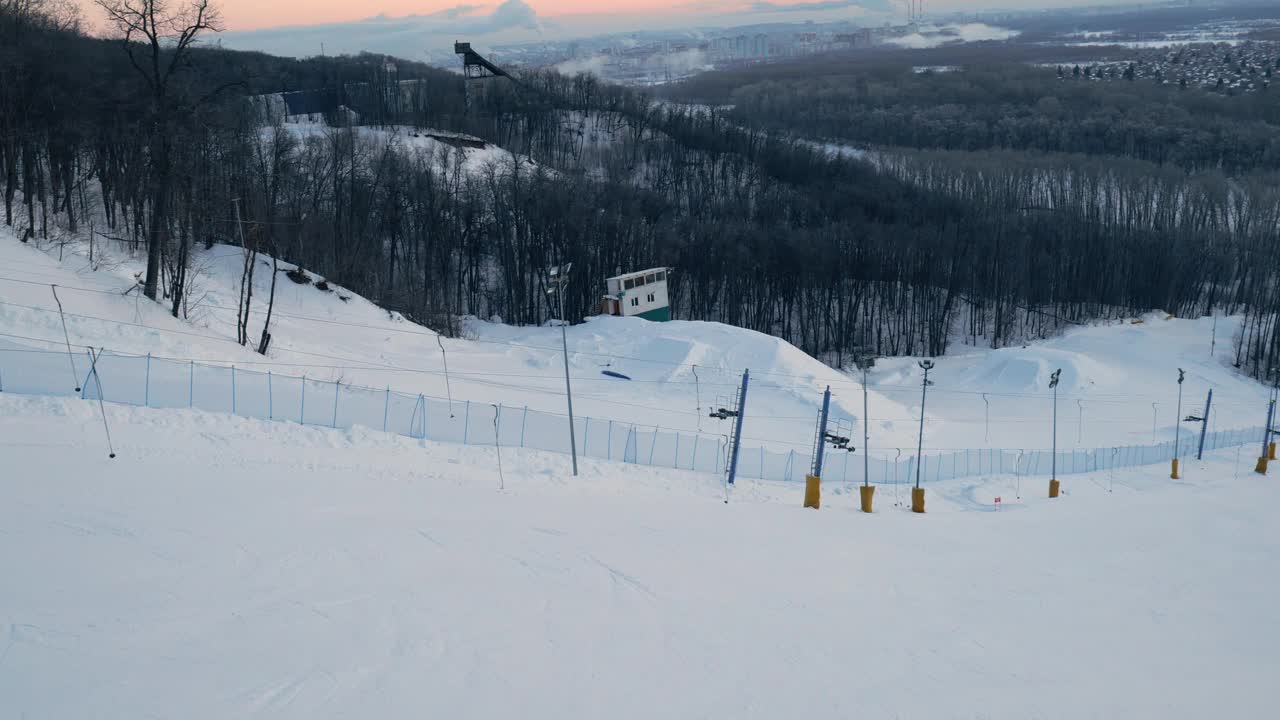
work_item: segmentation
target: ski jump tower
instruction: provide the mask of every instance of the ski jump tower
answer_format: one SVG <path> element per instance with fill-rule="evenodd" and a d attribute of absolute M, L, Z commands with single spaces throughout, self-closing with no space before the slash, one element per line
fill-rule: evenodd
<path fill-rule="evenodd" d="M 471 48 L 471 44 L 467 42 L 455 42 L 455 53 L 461 57 L 464 70 L 464 84 L 466 96 L 466 105 L 469 112 L 472 102 L 472 91 L 471 87 L 473 82 L 492 78 L 505 77 L 514 81 L 509 74 L 489 61 Z"/>

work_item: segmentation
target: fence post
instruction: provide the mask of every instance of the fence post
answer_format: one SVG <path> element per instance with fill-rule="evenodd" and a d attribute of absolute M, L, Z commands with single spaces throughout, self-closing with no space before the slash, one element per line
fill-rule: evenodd
<path fill-rule="evenodd" d="M 678 459 L 680 440 L 680 434 L 678 430 L 675 433 L 675 449 L 673 461 L 673 468 L 678 468 Z"/>
<path fill-rule="evenodd" d="M 269 413 L 269 420 L 274 420 L 273 385 L 273 380 L 272 371 L 268 370 L 268 381 Z"/>
<path fill-rule="evenodd" d="M 304 373 L 301 380 L 302 388 L 301 392 L 300 413 L 299 419 L 300 425 L 305 425 L 305 405 L 306 383 L 306 377 Z"/>
<path fill-rule="evenodd" d="M 383 432 L 387 431 L 388 424 L 389 408 L 389 386 L 387 386 L 386 391 L 384 407 L 384 415 Z"/>
<path fill-rule="evenodd" d="M 584 421 L 584 434 L 583 455 L 585 458 L 588 454 L 589 430 L 590 418 L 585 416 Z"/>
<path fill-rule="evenodd" d="M 696 465 L 698 446 L 700 438 L 700 434 L 694 434 L 694 445 L 691 460 L 690 470 L 692 471 L 696 470 Z"/>
<path fill-rule="evenodd" d="M 237 414 L 236 395 L 235 366 L 231 365 L 231 382 L 232 390 L 231 394 L 232 398 L 232 415 Z"/>
<path fill-rule="evenodd" d="M 653 439 L 651 443 L 651 449 L 649 459 L 647 464 L 650 466 L 653 466 L 653 459 L 654 453 L 656 449 L 656 442 L 660 428 L 659 426 L 655 426 L 654 434 Z"/>
<path fill-rule="evenodd" d="M 194 361 L 190 361 L 189 380 L 189 408 L 193 408 L 194 371 Z"/>
<path fill-rule="evenodd" d="M 466 403 L 464 418 L 464 445 L 469 444 L 469 413 L 471 404 L 469 400 Z"/>
<path fill-rule="evenodd" d="M 429 421 L 428 404 L 424 395 L 420 394 L 419 401 L 423 409 L 423 432 L 422 439 L 427 441 L 429 434 Z"/>
<path fill-rule="evenodd" d="M 607 459 L 610 460 L 612 459 L 612 444 L 611 442 L 613 421 L 609 419 L 607 429 Z"/>
<path fill-rule="evenodd" d="M 144 407 L 150 407 L 149 402 L 150 379 L 151 359 L 151 353 L 148 353 L 146 359 L 146 372 L 144 384 Z"/>
<path fill-rule="evenodd" d="M 338 407 L 340 387 L 340 382 L 335 380 L 335 392 L 333 412 L 331 427 L 336 428 L 336 423 L 338 411 Z"/>
<path fill-rule="evenodd" d="M 525 431 L 527 422 L 527 418 L 528 408 L 526 404 L 523 410 L 522 418 L 520 446 L 523 448 L 525 445 Z"/>
<path fill-rule="evenodd" d="M 500 446 L 500 426 L 502 405 L 500 402 L 495 409 L 495 446 Z"/>

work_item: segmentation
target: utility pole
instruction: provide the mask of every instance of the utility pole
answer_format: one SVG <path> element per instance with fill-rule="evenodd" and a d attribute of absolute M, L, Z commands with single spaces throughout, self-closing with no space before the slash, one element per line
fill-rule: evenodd
<path fill-rule="evenodd" d="M 1178 367 L 1178 394 L 1177 409 L 1175 417 L 1175 450 L 1172 464 L 1171 479 L 1179 479 L 1179 454 L 1180 448 L 1181 412 L 1182 389 L 1185 376 L 1185 371 Z"/>
<path fill-rule="evenodd" d="M 916 481 L 912 493 L 912 511 L 916 513 L 925 513 L 924 491 L 920 487 L 922 460 L 922 450 L 923 432 L 927 394 L 927 388 L 930 383 L 928 377 L 929 371 L 936 367 L 933 361 L 928 359 L 917 362 L 919 366 L 925 371 L 922 383 L 922 395 L 916 464 Z"/>
<path fill-rule="evenodd" d="M 563 298 L 564 289 L 568 282 L 568 275 L 572 267 L 572 262 L 562 267 L 554 267 L 550 270 L 547 281 L 549 286 L 548 294 L 553 292 L 557 295 L 562 334 L 562 346 L 564 357 L 565 382 L 569 421 L 569 434 L 570 438 L 573 475 L 578 477 L 578 465 L 576 451 L 576 443 L 572 397 L 569 369 L 569 357 L 567 347 L 567 320 L 565 316 Z"/>
<path fill-rule="evenodd" d="M 1056 461 L 1057 457 L 1056 446 L 1057 388 L 1060 380 L 1061 368 L 1058 368 L 1051 376 L 1050 387 L 1053 393 L 1052 444 L 1051 478 L 1049 490 L 1049 498 L 1058 498 L 1060 491 L 1060 483 L 1056 477 Z"/>

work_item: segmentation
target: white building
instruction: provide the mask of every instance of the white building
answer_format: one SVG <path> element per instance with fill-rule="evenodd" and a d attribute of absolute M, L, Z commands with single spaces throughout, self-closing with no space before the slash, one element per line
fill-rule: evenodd
<path fill-rule="evenodd" d="M 602 299 L 602 314 L 628 317 L 637 316 L 648 320 L 663 322 L 670 320 L 668 285 L 669 268 L 655 268 L 626 274 L 606 279 L 607 294 Z"/>

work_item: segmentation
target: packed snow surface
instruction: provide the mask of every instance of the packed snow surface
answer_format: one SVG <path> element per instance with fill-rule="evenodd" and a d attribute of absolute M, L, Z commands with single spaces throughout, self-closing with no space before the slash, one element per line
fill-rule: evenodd
<path fill-rule="evenodd" d="M 1183 481 L 1170 481 L 1164 468 L 1070 478 L 1062 498 L 1047 500 L 1042 483 L 1004 477 L 930 485 L 927 515 L 913 515 L 882 485 L 875 515 L 856 513 L 856 496 L 829 490 L 820 511 L 803 510 L 798 485 L 742 482 L 726 506 L 716 477 L 591 461 L 572 479 L 565 456 L 504 450 L 501 478 L 493 449 L 427 444 L 374 432 L 329 430 L 188 411 L 106 406 L 118 456 L 108 461 L 97 405 L 84 401 L 0 395 L 0 688 L 5 718 L 325 718 L 329 717 L 572 718 L 889 718 L 1270 717 L 1280 629 L 1273 606 L 1280 574 L 1279 486 L 1232 450 L 1185 466 Z"/>

